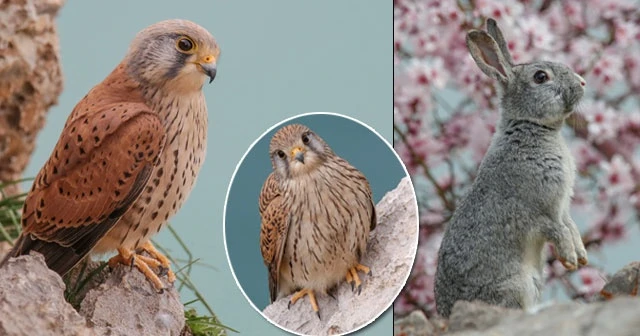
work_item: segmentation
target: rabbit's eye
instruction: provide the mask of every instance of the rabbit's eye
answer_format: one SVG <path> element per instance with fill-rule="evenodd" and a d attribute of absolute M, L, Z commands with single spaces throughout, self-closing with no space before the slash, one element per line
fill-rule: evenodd
<path fill-rule="evenodd" d="M 536 72 L 533 77 L 535 83 L 537 84 L 541 84 L 547 81 L 548 81 L 549 78 L 546 72 L 540 70 Z"/>

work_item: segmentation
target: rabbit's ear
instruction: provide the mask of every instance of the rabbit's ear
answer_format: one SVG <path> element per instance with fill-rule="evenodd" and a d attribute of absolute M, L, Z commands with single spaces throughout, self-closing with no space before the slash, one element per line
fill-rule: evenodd
<path fill-rule="evenodd" d="M 488 18 L 486 23 L 488 32 L 491 37 L 496 41 L 505 61 L 510 65 L 513 66 L 513 61 L 508 48 L 507 44 L 503 35 L 500 29 L 499 29 L 495 20 L 491 18 Z"/>
<path fill-rule="evenodd" d="M 483 31 L 473 30 L 467 34 L 466 43 L 471 55 L 478 66 L 486 75 L 499 81 L 502 85 L 506 85 L 513 74 L 512 73 L 511 65 L 505 60 L 496 42 L 490 35 Z"/>

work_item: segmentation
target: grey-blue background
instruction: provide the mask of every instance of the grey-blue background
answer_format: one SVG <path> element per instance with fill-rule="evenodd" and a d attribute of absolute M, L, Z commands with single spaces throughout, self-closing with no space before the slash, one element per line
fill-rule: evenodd
<path fill-rule="evenodd" d="M 395 188 L 406 174 L 403 167 L 393 151 L 385 142 L 363 125 L 343 117 L 325 114 L 318 114 L 299 117 L 279 125 L 261 138 L 246 155 L 234 176 L 228 198 L 225 219 L 225 231 L 228 254 L 235 275 L 246 294 L 259 310 L 263 310 L 269 303 L 269 293 L 267 277 L 267 270 L 264 265 L 259 246 L 260 226 L 260 218 L 258 210 L 258 200 L 260 191 L 265 180 L 272 170 L 269 154 L 269 143 L 274 134 L 282 127 L 288 124 L 299 123 L 307 126 L 324 140 L 336 153 L 362 172 L 367 178 L 371 186 L 375 204 L 381 199 L 385 193 Z"/>
<path fill-rule="evenodd" d="M 71 110 L 92 86 L 100 82 L 120 61 L 126 52 L 130 41 L 138 31 L 155 22 L 171 18 L 185 18 L 201 24 L 217 38 L 222 51 L 218 66 L 218 76 L 212 85 L 205 86 L 209 112 L 209 137 L 207 158 L 194 190 L 183 208 L 171 221 L 195 255 L 218 270 L 199 267 L 195 268 L 192 278 L 224 323 L 239 330 L 244 335 L 280 335 L 284 333 L 269 323 L 253 310 L 236 285 L 228 265 L 223 244 L 222 215 L 226 190 L 237 163 L 250 145 L 263 131 L 286 117 L 309 111 L 334 111 L 358 118 L 378 130 L 387 140 L 392 141 L 392 71 L 389 47 L 392 40 L 392 3 L 384 1 L 352 0 L 303 1 L 299 0 L 260 1 L 174 1 L 166 0 L 130 1 L 115 0 L 111 1 L 67 1 L 57 20 L 65 85 L 57 106 L 49 112 L 46 126 L 39 135 L 37 148 L 24 176 L 34 176 L 48 157 Z M 388 312 L 373 326 L 365 330 L 368 335 L 388 335 L 392 329 L 392 316 Z M 155 240 L 174 250 L 181 250 L 166 230 Z M 183 295 L 184 302 L 193 298 Z"/>

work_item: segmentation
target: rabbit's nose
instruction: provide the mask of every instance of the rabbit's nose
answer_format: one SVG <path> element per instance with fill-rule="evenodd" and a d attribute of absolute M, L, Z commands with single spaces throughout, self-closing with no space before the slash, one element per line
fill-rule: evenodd
<path fill-rule="evenodd" d="M 580 85 L 584 87 L 585 85 L 586 87 L 586 82 L 583 77 L 582 77 L 579 75 L 575 73 L 573 74 L 579 79 L 580 83 Z"/>

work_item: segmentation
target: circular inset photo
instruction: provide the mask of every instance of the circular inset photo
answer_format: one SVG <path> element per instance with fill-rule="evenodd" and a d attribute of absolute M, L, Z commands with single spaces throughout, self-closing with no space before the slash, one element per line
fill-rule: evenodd
<path fill-rule="evenodd" d="M 252 306 L 273 324 L 292 333 L 310 335 L 345 334 L 366 326 L 388 309 L 406 282 L 414 261 L 418 240 L 418 211 L 415 192 L 405 167 L 389 143 L 370 127 L 355 119 L 332 113 L 308 113 L 286 120 L 270 128 L 254 142 L 237 166 L 228 190 L 224 216 L 225 245 L 230 265 L 237 283 Z"/>

